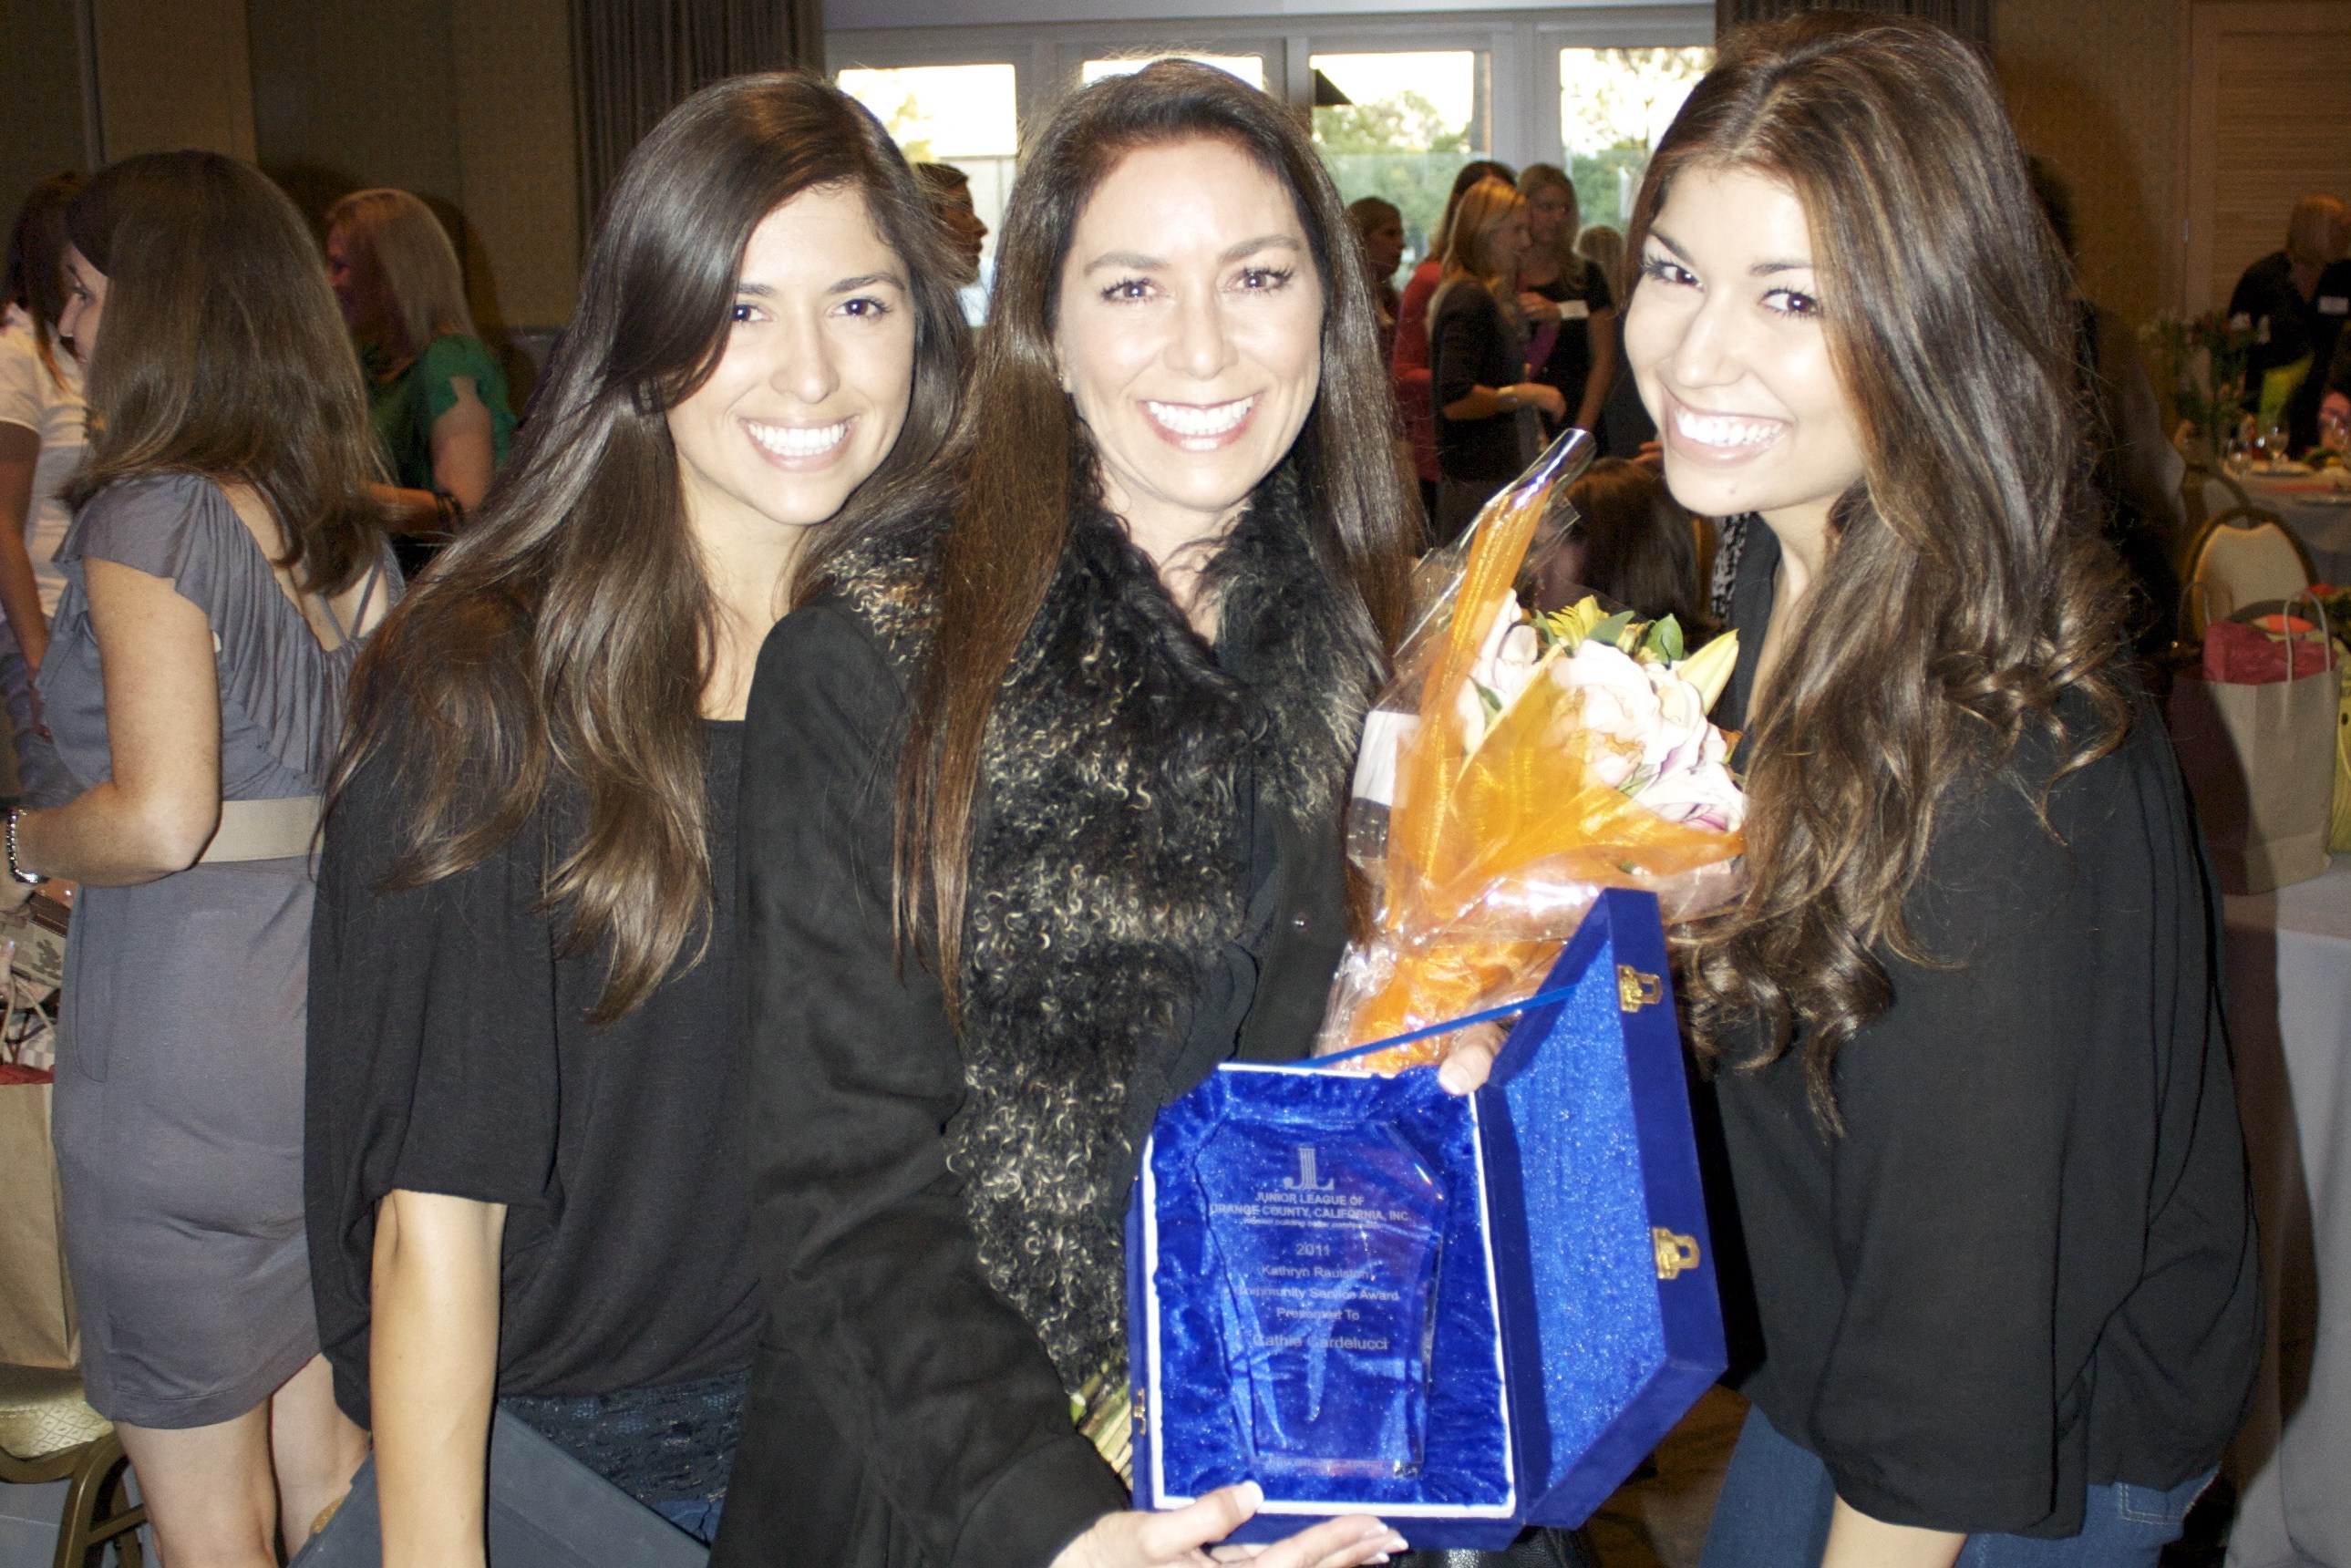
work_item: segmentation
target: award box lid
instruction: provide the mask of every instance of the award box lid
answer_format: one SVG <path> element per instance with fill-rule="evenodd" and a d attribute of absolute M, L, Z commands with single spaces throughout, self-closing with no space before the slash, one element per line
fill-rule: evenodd
<path fill-rule="evenodd" d="M 1552 968 L 1541 993 L 1570 993 L 1520 1017 L 1479 1096 L 1514 1408 L 1515 1445 L 1527 1493 L 1521 1516 L 1530 1523 L 1579 1526 L 1635 1469 L 1727 1365 L 1724 1337 L 1662 925 L 1655 896 L 1639 891 L 1604 890 Z"/>

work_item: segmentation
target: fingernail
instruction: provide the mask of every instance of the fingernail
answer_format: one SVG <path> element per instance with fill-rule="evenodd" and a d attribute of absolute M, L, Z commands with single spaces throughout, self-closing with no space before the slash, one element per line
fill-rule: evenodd
<path fill-rule="evenodd" d="M 1238 1490 L 1243 1506 L 1253 1514 L 1262 1503 L 1264 1497 L 1262 1487 L 1252 1479 L 1239 1484 Z"/>
<path fill-rule="evenodd" d="M 1384 1543 L 1393 1542 L 1394 1538 L 1393 1533 L 1384 1522 L 1374 1521 L 1359 1533 L 1358 1542 L 1367 1542 L 1374 1540 L 1383 1540 Z"/>
<path fill-rule="evenodd" d="M 1391 1552 L 1403 1552 L 1408 1550 L 1408 1542 L 1399 1534 L 1392 1533 L 1385 1544 L 1387 1551 Z"/>

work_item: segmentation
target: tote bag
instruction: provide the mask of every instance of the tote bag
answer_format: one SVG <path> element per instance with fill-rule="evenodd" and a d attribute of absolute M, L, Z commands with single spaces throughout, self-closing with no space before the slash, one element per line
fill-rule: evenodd
<path fill-rule="evenodd" d="M 2213 636 L 2226 622 L 2209 628 L 2204 671 L 2179 678 L 2172 695 L 2169 727 L 2225 892 L 2235 894 L 2262 893 L 2316 876 L 2327 870 L 2342 695 L 2340 675 L 2323 622 L 2318 637 L 2288 637 L 2283 645 L 2283 678 L 2244 679 L 2218 656 Z"/>

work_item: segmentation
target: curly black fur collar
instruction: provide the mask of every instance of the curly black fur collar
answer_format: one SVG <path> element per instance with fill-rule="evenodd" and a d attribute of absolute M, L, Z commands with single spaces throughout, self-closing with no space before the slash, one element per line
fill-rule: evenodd
<path fill-rule="evenodd" d="M 1122 1209 L 1134 1171 L 1125 1096 L 1138 1066 L 1180 1046 L 1207 967 L 1241 932 L 1249 890 L 1249 782 L 1262 803 L 1305 821 L 1334 822 L 1376 670 L 1360 613 L 1337 601 L 1304 526 L 1297 477 L 1286 465 L 1264 484 L 1209 570 L 1221 599 L 1218 661 L 1199 640 L 1117 519 L 1091 506 L 1075 517 L 1059 573 L 1008 675 L 985 742 L 964 939 L 966 1103 L 950 1130 L 952 1167 L 961 1176 L 987 1277 L 1037 1330 L 1072 1393 L 1096 1372 L 1125 1366 Z M 910 669 L 922 658 L 933 613 L 925 549 L 852 557 L 835 582 Z"/>

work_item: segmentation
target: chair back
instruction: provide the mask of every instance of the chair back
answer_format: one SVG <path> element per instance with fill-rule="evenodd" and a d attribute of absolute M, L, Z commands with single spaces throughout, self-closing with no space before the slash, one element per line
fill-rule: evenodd
<path fill-rule="evenodd" d="M 2235 509 L 2251 507 L 2252 504 L 2247 492 L 2233 478 L 2199 462 L 2187 463 L 2181 486 L 2184 509 L 2191 537 L 2211 520 Z"/>
<path fill-rule="evenodd" d="M 2212 517 L 2203 528 L 2189 554 L 2183 622 L 2191 636 L 2200 638 L 2208 619 L 2232 615 L 2244 607 L 2267 601 L 2290 599 L 2317 580 L 2307 550 L 2279 517 L 2256 507 L 2236 506 Z"/>

